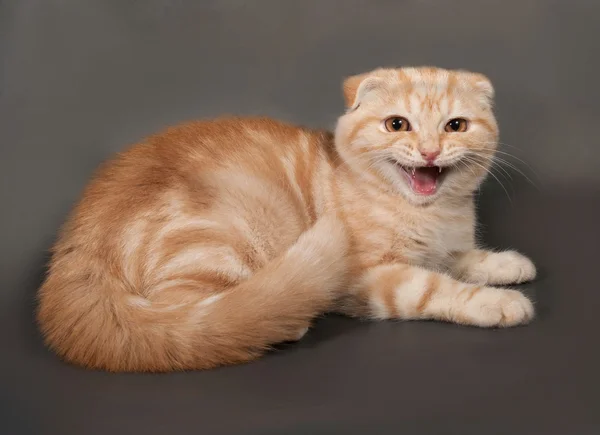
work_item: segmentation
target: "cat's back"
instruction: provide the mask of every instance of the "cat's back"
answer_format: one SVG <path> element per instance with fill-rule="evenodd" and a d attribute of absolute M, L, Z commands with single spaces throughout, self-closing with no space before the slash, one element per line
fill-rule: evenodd
<path fill-rule="evenodd" d="M 285 192 L 304 200 L 309 198 L 318 161 L 328 160 L 334 142 L 328 132 L 312 130 L 268 118 L 223 117 L 215 120 L 194 121 L 168 128 L 135 145 L 103 164 L 89 183 L 63 231 L 63 235 L 79 234 L 86 239 L 103 240 L 99 235 L 119 234 L 123 228 L 145 215 L 162 216 L 166 219 L 173 214 L 169 207 L 176 203 L 178 208 L 184 207 L 187 213 L 197 214 L 217 206 L 229 197 L 238 197 L 238 201 L 244 201 L 247 197 Z"/>
<path fill-rule="evenodd" d="M 290 154 L 299 153 L 307 154 L 332 142 L 332 135 L 327 132 L 305 128 L 288 123 L 264 117 L 225 117 L 206 121 L 194 121 L 169 128 L 160 133 L 149 138 L 148 143 L 154 148 L 157 158 L 176 169 L 183 169 L 193 162 L 207 165 L 211 163 L 220 166 L 231 163 L 255 165 L 268 159 L 281 159 Z M 204 170 L 211 170 L 209 166 Z M 269 162 L 271 167 L 273 162 Z"/>
<path fill-rule="evenodd" d="M 138 191 L 137 201 L 157 192 L 192 179 L 204 178 L 212 173 L 233 168 L 262 172 L 281 168 L 280 162 L 302 153 L 310 153 L 311 149 L 322 148 L 324 142 L 331 141 L 329 133 L 311 130 L 268 118 L 225 117 L 212 120 L 188 122 L 168 128 L 141 141 L 102 164 L 84 191 L 83 200 L 92 197 L 96 203 L 100 198 L 115 196 L 132 197 L 131 192 Z"/>

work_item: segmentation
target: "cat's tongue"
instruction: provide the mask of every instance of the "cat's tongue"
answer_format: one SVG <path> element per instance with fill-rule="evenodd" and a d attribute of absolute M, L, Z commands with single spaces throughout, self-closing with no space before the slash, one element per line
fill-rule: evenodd
<path fill-rule="evenodd" d="M 413 173 L 411 170 L 409 173 L 411 180 L 411 186 L 414 192 L 424 195 L 430 195 L 434 194 L 437 188 L 437 181 L 439 174 L 439 168 L 434 166 L 435 167 L 425 167 L 415 168 Z"/>

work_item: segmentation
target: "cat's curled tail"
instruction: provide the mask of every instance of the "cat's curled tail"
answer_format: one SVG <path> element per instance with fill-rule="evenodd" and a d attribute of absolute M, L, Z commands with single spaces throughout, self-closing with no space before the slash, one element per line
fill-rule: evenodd
<path fill-rule="evenodd" d="M 334 218 L 322 217 L 289 248 L 245 281 L 232 288 L 209 296 L 201 291 L 173 288 L 160 290 L 155 296 L 144 297 L 127 288 L 124 283 L 109 277 L 73 281 L 50 273 L 39 294 L 38 320 L 47 344 L 66 360 L 86 367 L 111 371 L 159 371 L 204 369 L 252 360 L 266 351 L 272 344 L 297 338 L 309 325 L 313 317 L 329 309 L 346 278 L 348 241 L 341 223 Z"/>

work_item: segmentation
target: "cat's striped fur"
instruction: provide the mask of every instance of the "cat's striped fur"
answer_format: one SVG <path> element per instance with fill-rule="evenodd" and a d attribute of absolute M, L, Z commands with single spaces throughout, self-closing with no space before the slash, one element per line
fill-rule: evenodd
<path fill-rule="evenodd" d="M 369 318 L 437 319 L 478 326 L 510 326 L 529 321 L 533 315 L 532 303 L 519 292 L 488 287 L 525 281 L 536 276 L 531 261 L 513 251 L 494 253 L 477 249 L 474 234 L 475 220 L 472 194 L 484 178 L 497 142 L 497 127 L 491 108 L 493 89 L 488 80 L 479 74 L 430 68 L 378 70 L 346 80 L 344 89 L 348 110 L 339 120 L 335 136 L 266 119 L 227 118 L 206 122 L 193 122 L 170 129 L 131 148 L 103 166 L 87 188 L 55 245 L 48 275 L 39 293 L 38 321 L 49 346 L 65 359 L 87 367 L 115 371 L 163 371 L 207 368 L 253 360 L 275 343 L 300 338 L 316 315 L 330 310 Z M 421 166 L 423 148 L 436 149 L 441 166 L 451 167 L 434 195 L 417 195 L 390 160 Z M 390 133 L 381 126 L 386 117 L 401 115 L 414 125 L 411 131 Z M 468 118 L 470 129 L 463 133 L 446 133 L 442 128 L 449 118 Z"/>

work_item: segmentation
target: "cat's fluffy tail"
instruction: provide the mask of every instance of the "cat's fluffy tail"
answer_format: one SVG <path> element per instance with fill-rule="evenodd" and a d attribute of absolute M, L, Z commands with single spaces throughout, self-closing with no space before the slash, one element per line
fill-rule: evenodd
<path fill-rule="evenodd" d="M 91 368 L 113 371 L 159 371 L 204 369 L 253 360 L 275 343 L 298 338 L 309 325 L 313 317 L 329 309 L 345 279 L 347 271 L 347 238 L 341 225 L 336 219 L 327 217 L 321 219 L 298 239 L 289 249 L 239 285 L 221 293 L 207 296 L 205 292 L 173 288 L 160 290 L 160 299 L 135 295 L 123 288 L 122 282 L 109 282 L 109 278 L 98 278 L 96 282 L 86 282 L 87 288 L 81 288 L 82 283 L 58 281 L 50 275 L 40 292 L 38 319 L 48 345 L 68 361 Z"/>

